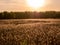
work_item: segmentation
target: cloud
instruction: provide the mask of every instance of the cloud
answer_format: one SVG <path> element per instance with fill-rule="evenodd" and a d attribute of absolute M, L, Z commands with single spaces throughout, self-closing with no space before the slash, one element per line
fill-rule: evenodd
<path fill-rule="evenodd" d="M 0 3 L 20 3 L 24 2 L 24 0 L 0 0 Z"/>

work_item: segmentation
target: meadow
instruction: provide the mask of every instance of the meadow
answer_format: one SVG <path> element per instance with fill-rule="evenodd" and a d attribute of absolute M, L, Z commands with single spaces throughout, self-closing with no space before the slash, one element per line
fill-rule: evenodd
<path fill-rule="evenodd" d="M 0 45 L 60 45 L 60 19 L 7 19 L 3 20 L 4 19 L 0 20 Z"/>

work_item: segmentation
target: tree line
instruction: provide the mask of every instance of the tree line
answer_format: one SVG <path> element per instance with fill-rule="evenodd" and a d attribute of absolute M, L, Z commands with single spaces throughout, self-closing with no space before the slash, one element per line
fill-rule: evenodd
<path fill-rule="evenodd" d="M 38 18 L 36 19 L 43 18 L 60 18 L 60 12 L 58 11 L 59 12 L 54 11 L 50 11 L 40 12 L 11 12 L 3 11 L 5 12 L 0 12 L 0 19 L 30 19 L 34 18 L 32 19 Z"/>

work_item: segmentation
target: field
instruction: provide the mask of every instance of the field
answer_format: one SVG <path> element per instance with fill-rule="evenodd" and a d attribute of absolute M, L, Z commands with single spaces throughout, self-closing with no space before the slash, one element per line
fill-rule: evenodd
<path fill-rule="evenodd" d="M 0 45 L 60 45 L 60 19 L 7 19 L 5 20 L 0 20 Z"/>

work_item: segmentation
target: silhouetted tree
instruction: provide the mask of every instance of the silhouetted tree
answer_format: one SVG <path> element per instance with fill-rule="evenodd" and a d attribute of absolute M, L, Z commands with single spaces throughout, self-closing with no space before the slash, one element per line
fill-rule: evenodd
<path fill-rule="evenodd" d="M 52 11 L 40 12 L 11 12 L 3 11 L 5 12 L 0 12 L 0 19 L 24 19 L 37 18 L 37 19 L 40 18 L 60 18 L 60 12 Z"/>

